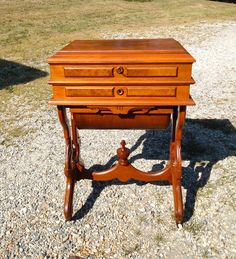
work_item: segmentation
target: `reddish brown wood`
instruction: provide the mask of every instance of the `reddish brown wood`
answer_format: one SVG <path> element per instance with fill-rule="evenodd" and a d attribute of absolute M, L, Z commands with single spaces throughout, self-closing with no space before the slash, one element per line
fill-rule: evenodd
<path fill-rule="evenodd" d="M 114 96 L 114 91 L 113 93 L 114 87 L 104 86 L 103 88 L 102 86 L 94 87 L 84 86 L 86 87 L 65 87 L 66 98 L 67 97 L 103 97 L 110 96 L 110 97 Z"/>
<path fill-rule="evenodd" d="M 64 69 L 64 73 L 65 77 L 112 77 L 113 75 L 113 68 L 111 67 L 105 67 L 101 68 L 89 66 L 85 67 L 65 67 Z"/>
<path fill-rule="evenodd" d="M 131 96 L 134 97 L 138 96 L 145 97 L 147 96 L 152 97 L 175 97 L 176 95 L 176 87 L 164 87 L 166 86 L 160 87 L 154 87 L 150 86 L 148 87 L 140 86 L 136 86 L 136 88 L 130 87 L 127 90 L 127 96 Z M 122 87 L 121 88 L 122 90 Z"/>
<path fill-rule="evenodd" d="M 136 85 L 154 85 L 159 86 L 170 83 L 173 85 L 188 85 L 193 82 L 191 75 L 191 63 L 177 63 L 173 64 L 169 63 L 159 64 L 155 64 L 155 65 L 147 63 L 131 64 L 129 63 L 117 64 L 104 65 L 100 63 L 92 65 L 94 66 L 84 64 L 83 66 L 74 64 L 51 64 L 51 78 L 49 82 L 54 85 L 62 85 L 66 83 L 66 85 L 87 85 L 85 84 L 94 85 L 112 85 L 116 84 L 131 85 L 131 84 Z M 101 65 L 106 67 L 106 71 L 110 72 L 108 74 L 102 73 Z M 84 76 L 81 75 L 84 70 Z M 71 73 L 68 75 L 69 71 Z M 123 72 L 119 71 L 122 70 Z"/>
<path fill-rule="evenodd" d="M 177 75 L 177 67 L 172 66 L 172 67 L 163 66 L 161 67 L 127 67 L 126 71 L 125 76 L 130 77 L 176 77 Z"/>
<path fill-rule="evenodd" d="M 172 167 L 171 173 L 172 175 L 172 181 L 174 200 L 175 215 L 176 221 L 177 224 L 181 223 L 183 219 L 183 209 L 182 192 L 181 187 L 182 167 L 181 146 L 182 133 L 182 129 L 184 124 L 186 112 L 186 106 L 180 106 L 175 109 L 174 112 L 172 136 L 171 145 L 170 155 L 170 159 Z"/>
<path fill-rule="evenodd" d="M 171 51 L 172 54 L 184 53 L 188 53 L 178 42 L 173 39 L 144 39 L 140 40 L 136 39 L 122 39 L 120 40 L 75 40 L 63 48 L 59 53 L 64 53 L 68 54 L 72 52 L 81 53 L 88 53 L 90 54 L 96 52 L 96 53 L 109 52 L 112 54 L 123 51 L 129 54 L 132 52 L 137 52 L 146 53 L 150 51 L 157 53 L 168 53 Z"/>
<path fill-rule="evenodd" d="M 146 106 L 150 105 L 153 106 L 176 106 L 191 105 L 189 106 L 195 105 L 195 103 L 190 96 L 188 100 L 175 99 L 171 97 L 159 98 L 151 97 L 153 98 L 147 97 L 137 97 L 123 98 L 121 104 L 121 99 L 115 98 L 114 99 L 110 98 L 83 98 L 85 97 L 76 98 L 68 100 L 68 98 L 54 99 L 52 99 L 49 103 L 52 105 L 57 105 L 61 106 L 62 105 L 67 107 L 70 106 L 93 106 L 91 105 L 100 106 L 110 106 L 123 107 L 130 106 L 137 107 L 145 105 Z"/>
<path fill-rule="evenodd" d="M 125 140 L 122 140 L 120 144 L 121 144 L 121 148 L 117 149 L 117 155 L 119 159 L 118 162 L 120 165 L 125 166 L 129 164 L 128 159 L 129 154 L 130 156 L 130 150 L 125 147 L 126 143 Z"/>
<path fill-rule="evenodd" d="M 58 114 L 60 122 L 63 128 L 65 141 L 66 142 L 65 155 L 65 165 L 64 172 L 67 179 L 66 182 L 66 189 L 64 199 L 64 213 L 66 220 L 70 220 L 72 218 L 73 208 L 73 194 L 75 181 L 74 172 L 74 168 L 71 162 L 72 162 L 73 151 L 71 138 L 70 133 L 69 126 L 66 114 L 66 109 L 62 106 L 58 106 Z"/>
<path fill-rule="evenodd" d="M 102 129 L 155 129 L 159 128 L 160 129 L 164 129 L 168 127 L 170 120 L 170 114 L 162 114 L 158 115 L 152 114 L 149 115 L 141 114 L 134 115 L 130 114 L 124 116 L 115 114 L 102 114 L 104 115 L 99 114 L 75 114 L 75 119 L 79 129 L 95 129 L 93 128 Z"/>
<path fill-rule="evenodd" d="M 165 63 L 167 62 L 172 63 L 176 62 L 185 63 L 192 63 L 196 60 L 181 46 L 181 44 L 173 39 L 144 39 L 140 40 L 136 39 L 123 39 L 121 40 L 77 40 L 72 42 L 47 60 L 51 64 L 58 64 L 65 63 L 70 64 L 75 63 L 79 64 L 83 63 L 87 64 L 96 63 L 112 63 L 116 64 L 125 62 L 130 63 L 158 63 Z"/>
<path fill-rule="evenodd" d="M 171 179 L 172 171 L 172 166 L 171 164 L 162 170 L 157 171 L 153 172 L 145 172 L 137 169 L 130 164 L 128 160 L 128 157 L 130 153 L 129 148 L 128 150 L 125 146 L 126 143 L 123 139 L 121 143 L 121 149 L 120 147 L 117 151 L 117 155 L 119 159 L 117 164 L 111 168 L 107 170 L 99 172 L 93 172 L 91 176 L 91 179 L 95 180 L 104 181 L 115 179 L 117 179 L 123 182 L 125 182 L 131 179 L 149 182 L 156 181 L 163 181 L 165 180 L 170 182 L 171 184 L 172 178 Z"/>
<path fill-rule="evenodd" d="M 183 205 L 181 187 L 182 168 L 181 149 L 182 130 L 185 118 L 187 105 L 195 105 L 189 93 L 190 84 L 195 83 L 191 76 L 192 64 L 195 60 L 178 42 L 172 39 L 147 39 L 145 40 L 111 40 L 75 41 L 71 43 L 48 60 L 51 71 L 51 78 L 49 82 L 53 87 L 53 97 L 49 103 L 58 106 L 58 115 L 64 131 L 64 136 L 66 144 L 65 157 L 66 190 L 64 208 L 65 218 L 68 220 L 72 218 L 74 184 L 81 179 L 88 179 L 104 181 L 116 178 L 123 182 L 133 179 L 149 182 L 154 181 L 168 181 L 173 185 L 174 208 L 176 223 L 181 223 L 183 219 Z M 170 157 L 167 166 L 162 170 L 150 172 L 146 172 L 137 169 L 129 163 L 128 157 L 130 152 L 125 146 L 125 141 L 121 141 L 121 146 L 117 151 L 118 161 L 112 168 L 99 172 L 89 173 L 80 162 L 80 148 L 78 138 L 78 129 L 150 129 L 167 128 L 170 122 L 172 123 L 172 132 L 170 144 Z M 71 114 L 71 125 L 68 124 L 65 110 L 67 106 Z"/>

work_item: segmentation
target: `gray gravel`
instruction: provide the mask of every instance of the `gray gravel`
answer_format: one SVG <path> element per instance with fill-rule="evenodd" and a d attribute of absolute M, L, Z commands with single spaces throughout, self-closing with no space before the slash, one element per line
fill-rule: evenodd
<path fill-rule="evenodd" d="M 173 37 L 180 41 L 197 60 L 193 70 L 194 79 L 198 82 L 192 87 L 191 93 L 198 106 L 189 108 L 183 143 L 183 189 L 186 212 L 186 223 L 181 231 L 176 228 L 173 217 L 173 206 L 171 186 L 156 184 L 145 184 L 131 181 L 124 185 L 116 181 L 101 183 L 94 183 L 84 180 L 76 184 L 74 203 L 75 221 L 65 223 L 63 216 L 63 200 L 65 181 L 63 173 L 64 151 L 63 135 L 54 108 L 48 106 L 46 100 L 38 110 L 32 110 L 30 106 L 24 105 L 12 115 L 0 114 L 0 119 L 6 122 L 9 116 L 17 116 L 16 126 L 30 127 L 29 134 L 6 141 L 7 133 L 1 132 L 0 143 L 0 258 L 67 258 L 70 254 L 89 258 L 220 258 L 236 258 L 236 252 L 236 216 L 235 209 L 236 135 L 235 131 L 236 121 L 235 93 L 236 89 L 236 24 L 228 22 L 211 24 L 202 23 L 191 26 L 152 28 L 147 32 L 100 33 L 102 38 L 140 38 Z M 136 167 L 148 170 L 162 166 L 167 159 L 168 131 L 158 132 L 137 130 L 127 131 L 107 131 L 85 130 L 80 132 L 82 149 L 82 157 L 88 169 L 94 165 L 98 168 L 112 165 L 115 161 L 116 150 L 121 139 L 125 139 L 128 146 L 132 149 L 131 160 Z M 22 104 L 25 96 L 14 98 L 6 105 L 6 110 L 13 104 Z"/>

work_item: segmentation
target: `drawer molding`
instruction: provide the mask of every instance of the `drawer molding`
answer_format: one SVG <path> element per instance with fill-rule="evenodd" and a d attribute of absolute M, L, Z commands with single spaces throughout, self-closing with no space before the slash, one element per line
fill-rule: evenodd
<path fill-rule="evenodd" d="M 146 97 L 175 97 L 176 95 L 176 87 L 166 88 L 168 87 L 143 87 L 141 88 L 137 87 L 135 88 L 128 88 L 128 91 L 127 96 L 132 97 L 137 97 L 141 96 Z"/>
<path fill-rule="evenodd" d="M 84 87 L 65 87 L 65 96 L 68 97 L 113 97 L 114 95 L 114 90 L 113 92 L 114 87 L 91 87 L 88 86 Z"/>
<path fill-rule="evenodd" d="M 124 75 L 127 77 L 177 77 L 178 73 L 178 68 L 173 66 L 168 67 L 164 67 L 164 66 L 162 67 L 127 67 L 124 71 Z"/>
<path fill-rule="evenodd" d="M 173 113 L 173 108 L 171 107 L 161 107 L 161 108 L 157 106 L 127 106 L 116 105 L 112 106 L 83 106 L 74 108 L 70 108 L 70 111 L 73 113 L 93 114 L 97 113 L 104 114 L 116 114 L 123 115 L 128 114 L 132 115 L 141 114 L 169 114 Z"/>
<path fill-rule="evenodd" d="M 114 76 L 113 72 L 114 68 L 112 67 L 108 67 L 102 66 L 101 68 L 95 67 L 64 67 L 64 76 L 67 77 L 112 77 Z"/>

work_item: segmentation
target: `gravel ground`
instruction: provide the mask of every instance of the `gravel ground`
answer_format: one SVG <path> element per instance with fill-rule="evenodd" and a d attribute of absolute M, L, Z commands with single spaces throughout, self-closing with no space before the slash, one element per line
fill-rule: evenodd
<path fill-rule="evenodd" d="M 65 183 L 63 172 L 64 154 L 63 134 L 56 116 L 56 111 L 44 101 L 38 110 L 32 110 L 23 102 L 25 97 L 12 98 L 6 109 L 11 105 L 20 106 L 14 113 L 16 126 L 34 128 L 28 134 L 11 140 L 10 144 L 6 141 L 7 135 L 1 131 L 0 145 L 0 258 L 66 258 L 70 255 L 76 255 L 85 258 L 193 258 L 236 258 L 236 215 L 235 211 L 236 131 L 236 107 L 235 102 L 236 80 L 236 23 L 199 24 L 171 27 L 153 28 L 145 32 L 100 33 L 102 38 L 113 38 L 174 37 L 182 43 L 197 60 L 192 72 L 197 83 L 192 88 L 192 95 L 198 105 L 188 109 L 183 142 L 183 189 L 186 214 L 184 227 L 180 231 L 176 228 L 173 217 L 173 203 L 171 186 L 156 184 L 145 184 L 131 181 L 124 185 L 116 181 L 101 183 L 94 183 L 84 180 L 76 184 L 74 203 L 75 221 L 65 223 L 63 216 L 63 199 Z M 115 156 L 120 140 L 124 138 L 132 151 L 130 158 L 136 167 L 146 170 L 158 168 L 164 164 L 167 158 L 167 151 L 169 130 L 161 132 L 134 130 L 130 131 L 107 131 L 85 130 L 80 132 L 82 149 L 82 157 L 87 167 L 107 167 L 115 162 Z M 0 113 L 0 118 L 3 122 L 8 120 L 6 115 Z"/>

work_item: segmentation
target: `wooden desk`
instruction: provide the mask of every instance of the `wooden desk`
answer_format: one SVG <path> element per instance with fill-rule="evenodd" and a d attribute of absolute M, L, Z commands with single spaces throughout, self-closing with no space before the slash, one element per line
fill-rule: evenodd
<path fill-rule="evenodd" d="M 183 207 L 181 185 L 182 168 L 181 151 L 182 128 L 184 123 L 187 105 L 195 105 L 189 93 L 190 84 L 194 83 L 191 74 L 192 64 L 195 60 L 175 39 L 143 39 L 139 40 L 75 40 L 47 60 L 50 65 L 51 77 L 49 83 L 53 88 L 53 97 L 49 103 L 57 106 L 59 119 L 62 125 L 66 144 L 65 161 L 66 188 L 64 206 L 65 219 L 69 221 L 72 217 L 72 207 L 74 184 L 81 179 L 89 179 L 101 181 L 106 181 L 116 178 L 123 182 L 132 179 L 150 182 L 166 180 L 173 185 L 174 207 L 176 223 L 180 224 L 183 219 Z M 143 172 L 132 166 L 128 161 L 129 151 L 125 146 L 125 141 L 121 140 L 121 147 L 117 150 L 118 160 L 117 164 L 107 171 L 89 173 L 79 161 L 80 149 L 78 142 L 78 129 L 166 129 L 171 121 L 172 127 L 172 133 L 170 143 L 170 155 L 168 164 L 163 170 L 152 172 Z M 67 120 L 66 107 L 71 114 L 71 124 Z"/>

